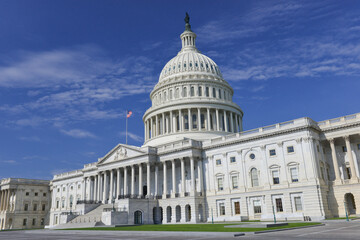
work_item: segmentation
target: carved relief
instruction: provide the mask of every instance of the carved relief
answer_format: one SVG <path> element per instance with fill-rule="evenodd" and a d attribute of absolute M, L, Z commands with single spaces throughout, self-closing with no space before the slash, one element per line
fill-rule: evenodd
<path fill-rule="evenodd" d="M 115 156 L 114 161 L 126 158 L 127 156 L 127 151 L 124 147 L 120 146 L 120 147 L 116 152 Z"/>

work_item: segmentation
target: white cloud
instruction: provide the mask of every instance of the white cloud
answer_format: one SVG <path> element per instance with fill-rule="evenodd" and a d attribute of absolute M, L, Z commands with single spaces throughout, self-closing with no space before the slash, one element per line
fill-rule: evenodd
<path fill-rule="evenodd" d="M 1 162 L 7 164 L 17 164 L 17 161 L 13 160 L 4 160 L 0 161 Z"/>
<path fill-rule="evenodd" d="M 73 129 L 69 130 L 60 130 L 63 134 L 76 138 L 96 138 L 96 136 L 88 131 L 79 129 Z"/>
<path fill-rule="evenodd" d="M 129 138 L 137 142 L 143 142 L 143 137 L 142 137 L 130 132 L 127 133 Z M 120 132 L 120 134 L 118 135 L 122 136 L 126 136 L 126 132 Z"/>

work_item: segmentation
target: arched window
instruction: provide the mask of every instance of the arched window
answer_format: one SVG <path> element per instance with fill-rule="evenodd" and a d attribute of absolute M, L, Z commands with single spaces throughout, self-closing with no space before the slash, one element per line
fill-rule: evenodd
<path fill-rule="evenodd" d="M 206 87 L 206 92 L 205 90 L 206 97 L 209 97 L 209 87 Z"/>
<path fill-rule="evenodd" d="M 201 128 L 204 129 L 205 127 L 205 118 L 204 114 L 201 114 Z"/>
<path fill-rule="evenodd" d="M 173 97 L 173 92 L 174 91 L 170 90 L 169 95 L 170 99 L 174 98 Z"/>
<path fill-rule="evenodd" d="M 221 96 L 221 90 L 219 88 L 218 95 L 219 99 L 223 98 Z"/>
<path fill-rule="evenodd" d="M 179 88 L 176 88 L 175 93 L 175 98 L 179 98 Z"/>
<path fill-rule="evenodd" d="M 194 95 L 194 87 L 191 87 L 190 94 L 191 97 L 195 96 Z"/>
<path fill-rule="evenodd" d="M 197 115 L 195 114 L 193 114 L 192 117 L 193 129 L 196 129 L 197 127 Z"/>
<path fill-rule="evenodd" d="M 185 130 L 188 130 L 189 128 L 189 120 L 188 122 L 189 118 L 188 120 L 188 115 L 186 115 L 184 116 Z"/>
<path fill-rule="evenodd" d="M 185 86 L 183 89 L 183 94 L 182 92 L 183 97 L 187 97 L 187 89 Z"/>
<path fill-rule="evenodd" d="M 213 97 L 216 98 L 216 90 L 217 89 L 213 88 Z"/>
<path fill-rule="evenodd" d="M 202 87 L 200 85 L 198 88 L 198 96 L 202 96 Z"/>
<path fill-rule="evenodd" d="M 259 186 L 258 175 L 257 169 L 256 168 L 252 168 L 250 172 L 251 177 L 252 187 L 254 187 Z"/>

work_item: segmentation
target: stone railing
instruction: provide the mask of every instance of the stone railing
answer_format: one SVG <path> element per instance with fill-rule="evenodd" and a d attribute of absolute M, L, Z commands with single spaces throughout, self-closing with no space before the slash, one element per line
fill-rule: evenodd
<path fill-rule="evenodd" d="M 49 185 L 50 181 L 48 180 L 40 180 L 32 179 L 14 178 L 5 178 L 7 179 L 3 179 L 0 181 L 0 185 L 9 184 L 40 184 Z"/>
<path fill-rule="evenodd" d="M 344 124 L 346 124 L 360 121 L 360 113 L 356 113 L 356 114 L 349 115 L 336 118 L 323 121 L 321 121 L 317 123 L 318 125 L 321 129 L 326 128 L 343 125 Z"/>
<path fill-rule="evenodd" d="M 82 215 L 78 212 L 74 212 L 71 211 L 67 212 L 61 212 L 61 215 L 73 215 L 77 216 Z"/>
<path fill-rule="evenodd" d="M 95 162 L 93 163 L 85 164 L 84 166 L 84 170 L 92 169 L 96 169 L 97 165 L 96 167 L 97 162 Z"/>
<path fill-rule="evenodd" d="M 157 199 L 162 198 L 162 196 L 146 195 L 130 194 L 126 194 L 128 195 L 118 195 L 118 199 Z"/>
<path fill-rule="evenodd" d="M 158 153 L 160 153 L 170 151 L 181 148 L 188 147 L 200 148 L 202 145 L 202 143 L 201 142 L 189 139 L 185 139 L 183 140 L 177 141 L 167 144 L 159 145 L 158 148 Z"/>
<path fill-rule="evenodd" d="M 101 202 L 102 201 L 90 200 L 79 200 L 78 199 L 77 204 L 100 204 Z"/>
<path fill-rule="evenodd" d="M 203 147 L 212 146 L 210 145 L 234 141 L 234 140 L 239 139 L 246 139 L 246 138 L 264 134 L 267 133 L 276 132 L 280 130 L 288 129 L 302 126 L 311 125 L 315 127 L 317 127 L 317 123 L 309 118 L 299 118 L 301 119 L 297 119 L 289 121 L 271 125 L 255 129 L 245 131 L 237 133 L 234 133 L 223 136 L 210 139 L 203 142 Z"/>
<path fill-rule="evenodd" d="M 69 177 L 79 176 L 83 175 L 83 174 L 82 170 L 74 170 L 76 171 L 72 171 L 59 174 L 55 175 L 54 176 L 53 180 Z"/>

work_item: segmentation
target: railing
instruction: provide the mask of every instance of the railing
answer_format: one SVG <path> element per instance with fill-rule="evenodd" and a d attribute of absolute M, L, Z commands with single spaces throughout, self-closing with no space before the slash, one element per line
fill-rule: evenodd
<path fill-rule="evenodd" d="M 177 198 L 180 197 L 180 193 L 175 193 L 175 197 Z"/>
<path fill-rule="evenodd" d="M 118 195 L 118 199 L 161 199 L 162 197 L 163 196 L 143 195 L 134 194 L 130 195 L 132 194 L 129 194 L 125 195 Z"/>
<path fill-rule="evenodd" d="M 119 208 L 105 208 L 104 207 L 103 212 L 117 212 L 124 211 Z"/>
<path fill-rule="evenodd" d="M 185 197 L 190 196 L 190 193 L 189 192 L 185 192 L 184 195 Z"/>
<path fill-rule="evenodd" d="M 74 212 L 71 211 L 67 212 L 61 212 L 61 215 L 75 215 L 77 216 L 82 215 L 78 212 Z"/>
<path fill-rule="evenodd" d="M 171 198 L 171 194 L 167 194 L 166 197 L 167 198 Z"/>
<path fill-rule="evenodd" d="M 88 200 L 79 200 L 78 199 L 77 204 L 100 204 L 101 202 L 102 201 Z"/>
<path fill-rule="evenodd" d="M 323 121 L 316 123 L 321 127 L 327 127 L 336 126 L 347 123 L 347 122 L 351 122 L 358 121 L 360 120 L 360 114 L 358 113 L 350 115 L 349 115 L 336 118 Z"/>

